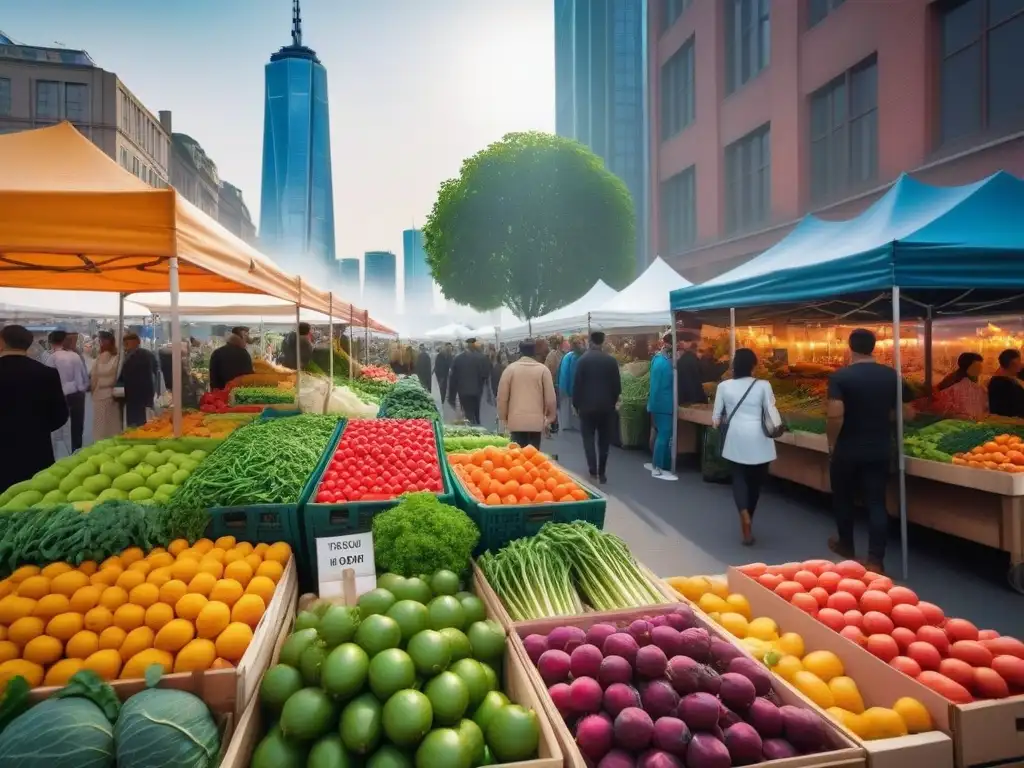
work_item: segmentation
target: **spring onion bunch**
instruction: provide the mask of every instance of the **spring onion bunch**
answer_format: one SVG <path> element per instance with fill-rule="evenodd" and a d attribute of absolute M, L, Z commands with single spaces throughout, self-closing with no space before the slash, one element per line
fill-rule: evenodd
<path fill-rule="evenodd" d="M 569 562 L 547 541 L 534 537 L 511 541 L 494 555 L 489 550 L 477 560 L 488 581 L 504 604 L 513 620 L 518 621 L 555 616 L 580 614 L 583 609 L 572 581 Z"/>

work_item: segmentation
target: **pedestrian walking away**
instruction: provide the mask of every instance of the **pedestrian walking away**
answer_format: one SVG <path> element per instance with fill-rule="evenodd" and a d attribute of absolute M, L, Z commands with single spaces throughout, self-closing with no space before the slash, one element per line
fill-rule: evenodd
<path fill-rule="evenodd" d="M 755 542 L 752 532 L 752 522 L 760 496 L 762 486 L 768 475 L 769 465 L 777 457 L 774 437 L 781 433 L 783 423 L 775 403 L 775 399 L 770 382 L 753 378 L 753 372 L 757 364 L 757 357 L 752 350 L 743 348 L 736 351 L 733 363 L 733 378 L 720 383 L 717 388 L 713 409 L 713 425 L 719 429 L 722 437 L 721 456 L 730 463 L 734 501 L 740 521 L 742 543 L 751 547 Z"/>
<path fill-rule="evenodd" d="M 672 440 L 673 420 L 678 417 L 675 411 L 672 336 L 667 333 L 662 339 L 662 350 L 651 360 L 650 373 L 650 386 L 647 409 L 651 415 L 652 425 L 655 431 L 652 462 L 644 465 L 654 478 L 661 480 L 674 481 L 678 479 L 671 471 L 674 446 Z"/>
<path fill-rule="evenodd" d="M 49 367 L 56 369 L 60 377 L 69 412 L 71 452 L 79 450 L 83 442 L 86 394 L 90 388 L 90 379 L 85 363 L 77 351 L 69 342 L 70 336 L 64 331 L 55 331 L 48 335 L 53 351 L 46 363 Z"/>
<path fill-rule="evenodd" d="M 574 382 L 575 368 L 584 351 L 582 339 L 574 337 L 568 350 L 564 355 L 560 364 L 557 380 L 557 385 L 563 413 L 559 419 L 560 428 L 571 430 L 576 427 L 572 402 L 572 390 Z"/>
<path fill-rule="evenodd" d="M 453 348 L 451 343 L 446 343 L 436 357 L 434 361 L 434 374 L 438 383 L 442 401 L 444 400 L 447 394 L 449 373 L 452 363 L 453 357 Z"/>
<path fill-rule="evenodd" d="M 522 446 L 531 445 L 540 450 L 542 437 L 554 420 L 556 413 L 556 402 L 551 374 L 546 366 L 534 359 L 536 344 L 531 338 L 521 342 L 519 346 L 521 355 L 519 359 L 505 368 L 500 378 L 495 399 L 499 420 L 507 425 L 512 441 Z"/>
<path fill-rule="evenodd" d="M 160 370 L 156 356 L 150 351 L 140 346 L 140 339 L 137 333 L 131 332 L 123 336 L 125 358 L 119 380 L 119 386 L 123 391 L 125 406 L 125 420 L 128 427 L 138 427 L 144 425 L 148 419 L 149 411 L 154 405 L 154 400 L 159 389 Z"/>
<path fill-rule="evenodd" d="M 116 436 L 123 430 L 123 415 L 121 403 L 114 399 L 113 395 L 118 375 L 119 357 L 114 334 L 109 331 L 100 331 L 98 335 L 100 351 L 90 374 L 93 412 L 93 422 L 92 437 L 95 442 Z"/>
<path fill-rule="evenodd" d="M 449 374 L 447 400 L 454 409 L 457 402 L 469 424 L 480 426 L 480 405 L 485 386 L 489 386 L 490 366 L 486 356 L 479 350 L 475 338 L 466 339 L 466 348 L 454 358 Z"/>
<path fill-rule="evenodd" d="M 618 363 L 615 358 L 604 350 L 605 334 L 599 330 L 590 334 L 590 346 L 576 364 L 572 386 L 572 405 L 579 415 L 581 432 L 590 476 L 603 484 L 607 482 L 606 470 L 609 451 L 621 394 L 621 378 Z"/>
<path fill-rule="evenodd" d="M 425 345 L 421 344 L 415 362 L 415 372 L 423 388 L 428 392 L 432 392 L 431 371 L 432 363 L 428 352 Z"/>

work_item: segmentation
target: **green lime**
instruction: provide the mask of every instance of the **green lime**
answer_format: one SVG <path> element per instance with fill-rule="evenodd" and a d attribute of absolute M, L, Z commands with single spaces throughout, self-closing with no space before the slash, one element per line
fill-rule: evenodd
<path fill-rule="evenodd" d="M 481 661 L 499 661 L 503 658 L 506 646 L 506 635 L 501 626 L 492 620 L 478 621 L 471 624 L 467 632 L 473 651 L 473 657 Z"/>
<path fill-rule="evenodd" d="M 359 755 L 365 755 L 371 753 L 379 743 L 382 729 L 382 705 L 372 694 L 366 693 L 349 702 L 342 711 L 339 728 L 342 740 L 347 749 Z"/>
<path fill-rule="evenodd" d="M 316 628 L 309 627 L 293 632 L 286 640 L 282 646 L 279 656 L 279 662 L 294 667 L 298 669 L 301 656 L 304 650 L 315 642 L 320 641 Z"/>
<path fill-rule="evenodd" d="M 411 600 L 425 604 L 429 603 L 433 595 L 429 585 L 422 579 L 418 577 L 411 577 L 402 581 L 394 586 L 393 593 L 398 600 Z"/>
<path fill-rule="evenodd" d="M 448 670 L 461 678 L 468 690 L 469 700 L 468 706 L 471 711 L 475 710 L 490 690 L 488 678 L 482 664 L 474 659 L 465 658 L 455 662 Z"/>
<path fill-rule="evenodd" d="M 412 757 L 393 745 L 385 744 L 373 753 L 366 762 L 365 768 L 414 768 L 414 761 Z"/>
<path fill-rule="evenodd" d="M 400 626 L 394 619 L 380 614 L 374 614 L 363 619 L 358 628 L 355 635 L 355 642 L 366 651 L 371 658 L 381 651 L 399 646 L 402 638 Z"/>
<path fill-rule="evenodd" d="M 270 732 L 260 741 L 252 755 L 251 768 L 306 768 L 306 745 L 288 740 L 283 737 L 279 727 L 274 726 Z"/>
<path fill-rule="evenodd" d="M 446 669 L 451 661 L 451 650 L 447 639 L 439 632 L 432 630 L 424 630 L 412 637 L 407 646 L 407 651 L 414 663 L 418 672 L 425 676 L 432 676 Z"/>
<path fill-rule="evenodd" d="M 471 768 L 471 755 L 457 732 L 449 728 L 441 728 L 432 731 L 425 737 L 416 751 L 415 762 L 416 768 Z"/>
<path fill-rule="evenodd" d="M 500 690 L 501 686 L 499 682 L 499 676 L 494 666 L 490 663 L 484 662 L 480 662 L 488 679 L 488 689 L 494 691 Z M 500 668 L 500 662 L 495 662 L 499 666 Z"/>
<path fill-rule="evenodd" d="M 481 599 L 472 595 L 467 596 L 459 599 L 465 615 L 466 624 L 469 625 L 478 621 L 484 621 L 487 617 L 487 613 L 485 604 Z"/>
<path fill-rule="evenodd" d="M 440 630 L 440 633 L 448 640 L 451 651 L 451 659 L 453 662 L 463 658 L 471 657 L 472 653 L 472 649 L 468 637 L 461 630 L 449 627 Z"/>
<path fill-rule="evenodd" d="M 460 677 L 446 670 L 427 682 L 424 692 L 430 700 L 433 709 L 435 722 L 442 725 L 455 725 L 464 715 L 469 703 L 469 690 L 465 683 Z"/>
<path fill-rule="evenodd" d="M 306 686 L 319 686 L 321 682 L 321 667 L 328 654 L 327 650 L 323 642 L 318 640 L 307 647 L 300 656 L 299 668 Z"/>
<path fill-rule="evenodd" d="M 298 691 L 288 698 L 283 707 L 279 723 L 283 735 L 289 740 L 302 741 L 312 741 L 327 733 L 336 722 L 337 714 L 333 703 L 325 691 L 319 688 L 307 687 Z"/>
<path fill-rule="evenodd" d="M 448 595 L 443 595 L 433 599 L 428 606 L 429 619 L 431 628 L 437 630 L 448 627 L 462 629 L 465 625 L 465 614 L 461 604 L 455 597 Z"/>
<path fill-rule="evenodd" d="M 414 635 L 423 630 L 429 628 L 429 616 L 427 607 L 420 603 L 410 600 L 399 600 L 385 614 L 396 621 L 401 629 L 402 641 L 407 643 Z"/>
<path fill-rule="evenodd" d="M 497 712 L 509 704 L 509 700 L 505 694 L 497 690 L 493 690 L 486 694 L 481 703 L 473 714 L 473 719 L 480 728 L 486 732 L 487 726 Z"/>
<path fill-rule="evenodd" d="M 355 763 L 346 750 L 338 733 L 333 733 L 321 737 L 310 749 L 307 762 L 307 768 L 353 768 Z"/>
<path fill-rule="evenodd" d="M 386 701 L 397 692 L 410 687 L 415 683 L 416 671 L 413 661 L 406 652 L 398 648 L 392 648 L 379 652 L 371 661 L 369 667 L 369 687 L 380 701 Z"/>
<path fill-rule="evenodd" d="M 259 693 L 261 703 L 273 712 L 279 713 L 288 698 L 303 687 L 303 679 L 301 673 L 293 667 L 283 664 L 277 664 L 266 672 L 261 683 Z"/>
<path fill-rule="evenodd" d="M 484 751 L 486 746 L 483 733 L 479 726 L 473 721 L 468 719 L 463 719 L 459 723 L 456 729 L 459 736 L 470 755 L 471 761 L 471 765 L 476 766 L 480 765 L 484 758 Z"/>
<path fill-rule="evenodd" d="M 459 577 L 453 571 L 442 569 L 433 574 L 429 582 L 432 590 L 435 595 L 455 595 L 459 589 Z"/>
<path fill-rule="evenodd" d="M 393 593 L 395 592 L 394 587 L 405 580 L 401 575 L 389 572 L 377 577 L 376 583 L 377 587 L 387 590 Z"/>
<path fill-rule="evenodd" d="M 430 730 L 433 719 L 432 706 L 427 696 L 419 691 L 408 689 L 397 692 L 388 699 L 383 708 L 382 718 L 384 733 L 390 741 L 399 746 L 410 747 L 417 745 Z"/>
<path fill-rule="evenodd" d="M 333 648 L 341 644 L 351 641 L 355 634 L 358 624 L 358 614 L 353 608 L 337 605 L 329 605 L 319 619 L 318 631 L 328 648 Z"/>
<path fill-rule="evenodd" d="M 362 617 L 377 614 L 385 614 L 396 601 L 395 596 L 388 590 L 379 587 L 359 596 L 358 605 Z"/>
<path fill-rule="evenodd" d="M 365 651 L 355 643 L 345 643 L 331 650 L 323 662 L 321 670 L 321 686 L 332 696 L 342 699 L 351 697 L 359 693 L 364 689 L 367 679 L 370 660 Z"/>
<path fill-rule="evenodd" d="M 485 739 L 498 763 L 515 762 L 529 760 L 536 756 L 539 742 L 539 725 L 536 713 L 519 705 L 510 704 L 497 711 L 491 719 L 485 730 Z"/>

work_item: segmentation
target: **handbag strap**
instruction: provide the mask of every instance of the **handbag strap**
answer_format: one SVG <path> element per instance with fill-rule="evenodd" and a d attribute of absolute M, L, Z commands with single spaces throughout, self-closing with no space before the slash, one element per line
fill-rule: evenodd
<path fill-rule="evenodd" d="M 742 404 L 750 393 L 758 379 L 754 379 L 735 406 L 733 408 L 726 419 L 726 425 L 730 422 L 738 409 Z"/>

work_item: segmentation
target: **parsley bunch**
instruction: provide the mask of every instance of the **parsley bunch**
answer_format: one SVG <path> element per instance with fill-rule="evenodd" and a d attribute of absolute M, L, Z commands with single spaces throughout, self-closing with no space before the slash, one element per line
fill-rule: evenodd
<path fill-rule="evenodd" d="M 391 572 L 407 577 L 433 573 L 443 568 L 459 574 L 467 568 L 472 553 L 480 538 L 480 532 L 471 519 L 462 511 L 452 506 L 441 503 L 435 495 L 427 493 L 414 493 L 403 496 L 398 505 L 374 517 L 372 525 L 376 564 L 379 570 Z"/>

